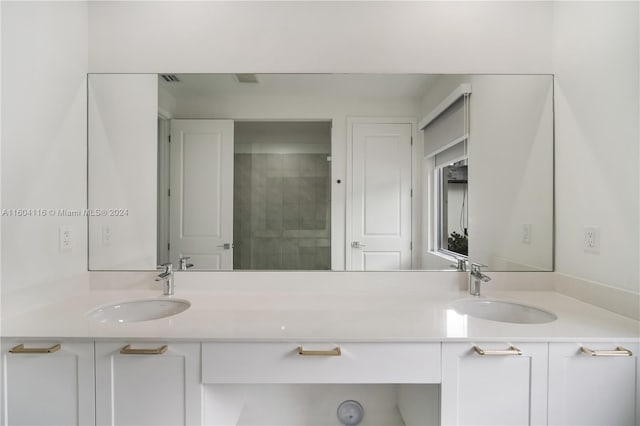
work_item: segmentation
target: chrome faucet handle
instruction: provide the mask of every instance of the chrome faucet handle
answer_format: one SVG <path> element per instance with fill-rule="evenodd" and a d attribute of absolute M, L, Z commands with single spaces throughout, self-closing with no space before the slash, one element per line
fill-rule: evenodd
<path fill-rule="evenodd" d="M 159 270 L 163 268 L 165 273 L 169 273 L 173 271 L 173 264 L 170 262 L 168 262 L 157 266 L 158 271 Z"/>
<path fill-rule="evenodd" d="M 471 269 L 471 273 L 475 275 L 475 274 L 479 274 L 482 275 L 482 268 L 488 267 L 488 265 L 477 263 L 472 262 L 471 264 L 470 262 Z"/>
<path fill-rule="evenodd" d="M 163 269 L 163 272 L 160 273 L 156 279 L 156 281 L 160 281 L 162 279 L 169 277 L 173 274 L 173 264 L 169 262 L 170 263 L 165 263 L 157 266 L 158 271 Z"/>
<path fill-rule="evenodd" d="M 183 256 L 179 258 L 179 270 L 183 271 L 194 266 L 192 263 L 188 263 L 188 260 L 192 257 L 188 256 Z"/>
<path fill-rule="evenodd" d="M 159 274 L 155 279 L 155 281 L 163 281 L 163 285 L 164 287 L 163 291 L 163 295 L 174 295 L 173 272 L 174 274 L 173 268 L 173 264 L 169 262 L 159 265 L 158 265 L 157 269 L 164 269 L 164 271 Z"/>

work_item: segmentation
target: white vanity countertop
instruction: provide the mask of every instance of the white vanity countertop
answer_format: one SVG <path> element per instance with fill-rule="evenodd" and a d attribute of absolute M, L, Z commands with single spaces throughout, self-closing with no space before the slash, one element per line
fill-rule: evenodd
<path fill-rule="evenodd" d="M 117 324 L 103 324 L 87 319 L 86 314 L 99 305 L 136 299 L 161 298 L 157 287 L 146 285 L 136 289 L 103 289 L 81 292 L 70 298 L 2 319 L 2 337 L 56 338 L 218 341 L 276 341 L 280 342 L 347 341 L 358 342 L 485 341 L 496 340 L 529 341 L 637 341 L 640 337 L 640 322 L 579 301 L 552 291 L 486 291 L 487 297 L 531 305 L 553 312 L 558 316 L 558 320 L 544 324 L 515 324 L 484 320 L 457 314 L 450 305 L 454 300 L 472 297 L 466 292 L 453 290 L 451 286 L 437 291 L 430 286 L 377 286 L 372 290 L 361 285 L 347 286 L 339 291 L 332 286 L 318 290 L 284 287 L 266 288 L 260 283 L 236 288 L 229 286 L 177 286 L 175 298 L 191 301 L 190 309 L 173 317 L 145 322 Z"/>

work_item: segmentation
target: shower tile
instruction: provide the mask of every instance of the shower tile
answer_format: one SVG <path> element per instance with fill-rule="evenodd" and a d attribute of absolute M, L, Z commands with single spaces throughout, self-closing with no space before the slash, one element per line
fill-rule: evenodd
<path fill-rule="evenodd" d="M 318 154 L 300 154 L 299 160 L 300 162 L 300 166 L 299 168 L 301 177 L 312 177 L 317 175 L 315 162 L 315 158 Z"/>
<path fill-rule="evenodd" d="M 299 268 L 299 249 L 293 240 L 283 240 L 282 253 L 282 265 L 283 269 L 295 269 Z"/>
<path fill-rule="evenodd" d="M 330 190 L 329 188 L 328 179 L 324 178 L 320 178 L 316 184 L 314 188 L 314 198 L 316 202 L 327 202 L 329 199 Z"/>
<path fill-rule="evenodd" d="M 330 211 L 330 163 L 326 161 L 326 154 L 236 154 L 234 158 L 234 230 L 236 249 L 234 253 L 234 269 L 330 269 L 330 227 L 327 222 Z"/>
<path fill-rule="evenodd" d="M 300 248 L 300 253 L 308 253 L 310 248 L 315 248 L 315 242 L 313 238 L 301 238 L 298 240 L 298 244 Z"/>
<path fill-rule="evenodd" d="M 266 198 L 268 202 L 273 203 L 278 203 L 282 204 L 283 200 L 283 177 L 268 177 L 266 181 Z"/>
<path fill-rule="evenodd" d="M 283 180 L 283 202 L 286 204 L 299 203 L 300 196 L 301 190 L 300 186 L 300 182 L 298 178 L 285 177 Z"/>
<path fill-rule="evenodd" d="M 330 248 L 330 239 L 326 238 L 320 238 L 316 240 L 316 247 L 323 248 Z"/>
<path fill-rule="evenodd" d="M 294 172 L 298 173 L 300 169 L 300 156 L 297 154 L 282 154 L 282 172 Z"/>
<path fill-rule="evenodd" d="M 291 230 L 296 229 L 300 229 L 300 208 L 298 204 L 284 204 L 283 209 L 283 229 Z"/>
<path fill-rule="evenodd" d="M 327 160 L 328 154 L 319 154 L 314 157 L 314 169 L 318 177 L 330 176 L 330 170 L 331 162 Z"/>
<path fill-rule="evenodd" d="M 315 206 L 309 203 L 305 203 L 300 205 L 301 229 L 316 229 L 315 212 Z"/>
<path fill-rule="evenodd" d="M 316 269 L 323 270 L 327 270 L 331 269 L 331 252 L 330 247 L 318 247 L 316 250 Z"/>
<path fill-rule="evenodd" d="M 318 222 L 323 224 L 323 228 L 326 223 L 327 217 L 327 206 L 323 204 L 316 204 L 316 207 L 314 215 L 314 220 L 318 221 Z"/>
<path fill-rule="evenodd" d="M 266 171 L 281 171 L 283 167 L 283 156 L 279 154 L 261 154 L 264 156 L 266 163 Z"/>
<path fill-rule="evenodd" d="M 279 232 L 283 230 L 283 225 L 282 204 L 278 205 L 268 205 L 265 222 L 265 229 L 269 231 L 274 231 Z"/>
<path fill-rule="evenodd" d="M 299 203 L 304 204 L 309 204 L 313 202 L 314 198 L 314 186 L 311 180 L 315 178 L 300 178 Z"/>

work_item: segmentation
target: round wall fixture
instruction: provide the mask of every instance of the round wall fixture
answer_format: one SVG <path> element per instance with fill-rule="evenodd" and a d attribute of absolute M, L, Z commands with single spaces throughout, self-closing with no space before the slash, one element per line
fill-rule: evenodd
<path fill-rule="evenodd" d="M 362 420 L 364 416 L 364 410 L 362 406 L 359 402 L 352 400 L 347 400 L 342 402 L 339 406 L 337 410 L 337 415 L 338 419 L 342 425 L 347 426 L 354 426 L 359 424 Z"/>

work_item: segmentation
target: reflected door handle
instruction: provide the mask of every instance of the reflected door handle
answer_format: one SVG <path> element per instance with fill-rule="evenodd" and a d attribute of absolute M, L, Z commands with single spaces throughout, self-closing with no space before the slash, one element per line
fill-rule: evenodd
<path fill-rule="evenodd" d="M 351 243 L 351 247 L 354 248 L 362 248 L 366 246 L 358 241 L 354 241 Z"/>
<path fill-rule="evenodd" d="M 233 247 L 232 244 L 228 243 L 223 243 L 225 244 L 219 245 L 216 247 L 223 248 L 224 250 L 228 250 L 232 248 Z"/>

